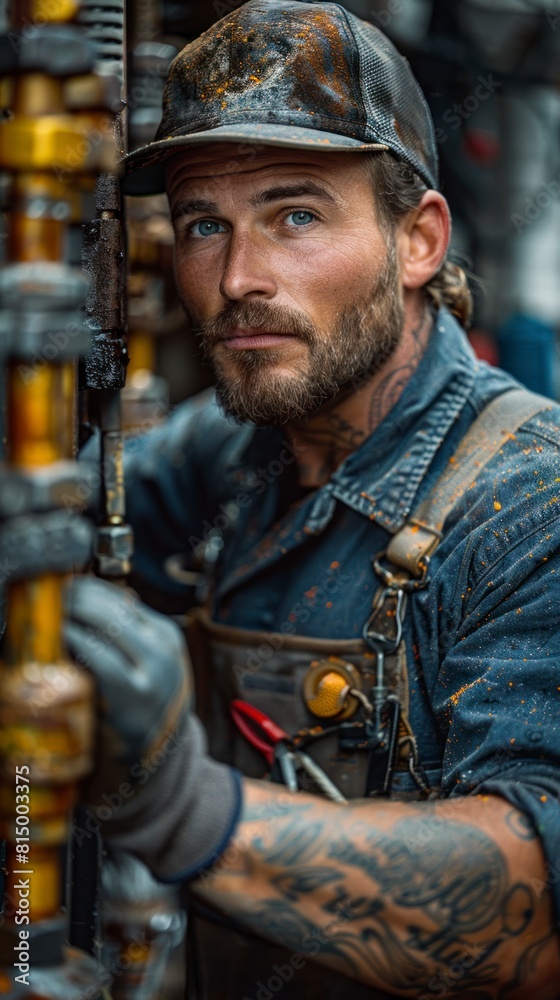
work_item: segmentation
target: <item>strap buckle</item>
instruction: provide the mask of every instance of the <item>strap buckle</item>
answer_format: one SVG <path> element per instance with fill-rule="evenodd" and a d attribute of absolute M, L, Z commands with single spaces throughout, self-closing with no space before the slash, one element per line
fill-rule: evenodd
<path fill-rule="evenodd" d="M 390 561 L 388 567 L 383 565 L 382 560 L 387 557 L 387 550 L 376 555 L 372 560 L 374 571 L 388 589 L 395 591 L 399 590 L 410 593 L 423 589 L 431 583 L 428 574 L 430 559 L 429 555 L 424 554 L 418 564 L 421 575 L 412 579 L 407 570 L 402 569 L 395 572 L 395 566 Z"/>

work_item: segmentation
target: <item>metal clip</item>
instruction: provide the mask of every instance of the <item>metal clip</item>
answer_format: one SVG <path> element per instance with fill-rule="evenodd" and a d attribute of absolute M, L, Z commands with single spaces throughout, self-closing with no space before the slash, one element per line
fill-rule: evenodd
<path fill-rule="evenodd" d="M 370 751 L 368 773 L 365 794 L 369 796 L 377 794 L 386 795 L 390 792 L 396 757 L 400 716 L 400 706 L 397 696 L 387 686 L 385 674 L 385 657 L 397 651 L 402 641 L 404 616 L 406 604 L 405 582 L 384 570 L 383 578 L 385 586 L 375 601 L 371 614 L 363 629 L 363 638 L 376 656 L 376 682 L 370 693 L 370 699 L 373 705 L 373 718 L 370 724 L 370 736 L 366 745 Z M 373 565 L 377 572 L 376 559 Z"/>
<path fill-rule="evenodd" d="M 374 605 L 372 612 L 363 629 L 363 639 L 378 656 L 395 652 L 402 640 L 403 626 L 406 596 L 402 588 L 397 589 L 388 585 L 385 590 L 381 592 Z M 378 685 L 379 683 L 379 663 L 378 665 Z M 388 626 L 394 626 L 391 630 Z"/>

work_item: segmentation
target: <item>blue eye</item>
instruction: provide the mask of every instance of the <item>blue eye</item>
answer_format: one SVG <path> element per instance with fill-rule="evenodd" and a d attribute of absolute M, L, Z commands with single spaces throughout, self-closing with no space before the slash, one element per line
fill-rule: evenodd
<path fill-rule="evenodd" d="M 299 210 L 290 213 L 287 217 L 288 221 L 291 217 L 293 220 L 293 224 L 297 227 L 302 227 L 308 225 L 315 220 L 316 217 L 311 211 Z"/>
<path fill-rule="evenodd" d="M 192 225 L 189 229 L 190 234 L 196 237 L 206 237 L 214 235 L 220 232 L 226 232 L 225 227 L 213 220 L 200 220 Z"/>

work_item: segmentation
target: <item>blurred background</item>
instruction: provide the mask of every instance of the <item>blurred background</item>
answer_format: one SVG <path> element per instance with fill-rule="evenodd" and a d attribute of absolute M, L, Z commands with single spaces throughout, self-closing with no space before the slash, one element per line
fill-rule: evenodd
<path fill-rule="evenodd" d="M 348 0 L 343 6 L 384 30 L 409 60 L 433 113 L 441 162 L 442 189 L 451 206 L 454 223 L 452 255 L 474 275 L 475 313 L 470 339 L 480 356 L 509 370 L 532 389 L 560 397 L 560 117 L 560 0 L 395 0 Z M 195 346 L 185 329 L 170 277 L 171 238 L 164 199 L 130 199 L 131 303 L 131 365 L 127 391 L 142 420 L 143 398 L 153 410 L 156 396 L 164 407 L 167 393 L 173 404 L 209 382 L 210 374 L 197 359 Z M 130 145 L 133 149 L 151 140 L 158 124 L 161 93 L 166 69 L 176 50 L 240 4 L 240 0 L 139 0 L 130 7 L 130 54 L 129 77 Z M 161 381 L 155 384 L 146 373 L 151 370 Z"/>
<path fill-rule="evenodd" d="M 128 576 L 132 537 L 125 519 L 119 395 L 126 371 L 126 302 L 130 361 L 122 394 L 122 430 L 141 433 L 163 420 L 171 407 L 211 383 L 211 372 L 200 359 L 175 291 L 172 270 L 173 239 L 165 196 L 127 199 L 125 227 L 114 165 L 128 118 L 129 149 L 148 144 L 158 128 L 164 82 L 171 59 L 186 44 L 244 0 L 128 0 L 103 0 L 0 0 L 0 159 L 0 205 L 7 219 L 0 241 L 0 345 L 0 425 L 0 449 L 13 465 L 0 466 L 0 476 L 14 472 L 24 486 L 27 463 L 47 477 L 44 494 L 4 494 L 0 514 L 27 511 L 60 506 L 72 481 L 65 462 L 74 455 L 79 423 L 82 444 L 95 426 L 110 461 L 101 463 L 103 505 L 96 552 L 98 574 L 115 580 Z M 510 371 L 530 388 L 560 399 L 560 0 L 349 0 L 343 6 L 385 31 L 409 60 L 433 114 L 440 157 L 442 186 L 454 219 L 452 256 L 471 273 L 476 304 L 470 339 L 479 356 Z M 53 966 L 51 917 L 56 916 L 60 949 L 66 932 L 59 905 L 70 851 L 70 942 L 114 971 L 112 1000 L 179 1000 L 183 995 L 185 913 L 176 892 L 156 883 L 137 861 L 114 852 L 103 862 L 96 838 L 82 853 L 76 840 L 66 847 L 66 799 L 60 795 L 59 750 L 53 751 L 53 773 L 48 772 L 39 746 L 41 767 L 58 833 L 43 857 L 43 892 L 37 934 L 47 934 L 46 966 Z M 59 659 L 62 578 L 32 578 L 12 585 L 18 668 Z M 217 557 L 218 547 L 208 543 L 185 560 L 182 553 L 165 563 L 166 574 L 182 586 L 175 610 L 168 593 L 150 600 L 168 613 L 185 613 L 185 588 L 198 595 L 205 582 L 203 560 Z M 27 687 L 22 683 L 19 722 L 23 747 L 37 723 L 29 713 Z M 27 636 L 46 637 L 50 640 L 30 656 Z M 51 828 L 41 822 L 35 852 L 50 835 Z M 66 962 L 62 969 L 76 985 L 76 963 Z M 93 280 L 86 292 L 82 263 Z M 124 248 L 125 228 L 128 245 L 128 276 Z M 59 989 L 47 996 L 71 996 Z M 0 587 L 11 571 L 0 572 Z M 128 48 L 127 74 L 122 53 Z M 80 392 L 74 393 L 76 368 Z"/>

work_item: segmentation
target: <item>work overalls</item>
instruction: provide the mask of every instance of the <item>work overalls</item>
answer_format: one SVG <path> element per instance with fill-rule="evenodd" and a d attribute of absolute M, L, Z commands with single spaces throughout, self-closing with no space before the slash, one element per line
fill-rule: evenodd
<path fill-rule="evenodd" d="M 402 800 L 438 798 L 443 748 L 439 746 L 439 763 L 434 761 L 435 737 L 420 747 L 409 723 L 409 677 L 412 673 L 412 646 L 406 607 L 417 591 L 429 585 L 429 560 L 440 540 L 447 515 L 475 478 L 517 427 L 549 402 L 524 390 L 511 390 L 493 400 L 472 425 L 448 467 L 429 494 L 373 563 L 379 584 L 361 640 L 332 640 L 277 633 L 261 633 L 215 623 L 203 612 L 195 614 L 188 639 L 197 681 L 198 710 L 207 728 L 211 756 L 239 769 L 246 776 L 262 779 L 267 769 L 260 754 L 238 730 L 230 710 L 232 701 L 242 698 L 261 710 L 288 733 L 304 740 L 305 749 L 347 799 L 382 796 Z M 315 961 L 316 941 L 303 939 L 300 951 L 305 963 L 293 972 L 293 951 L 268 942 L 196 903 L 190 909 L 189 997 L 206 1000 L 269 1000 L 279 990 L 291 1000 L 318 998 L 325 1000 L 378 1000 L 392 996 L 359 983 Z M 344 698 L 328 713 L 328 691 L 321 682 L 338 676 L 346 682 Z M 423 700 L 425 714 L 430 715 L 429 701 L 420 684 L 415 695 Z"/>

